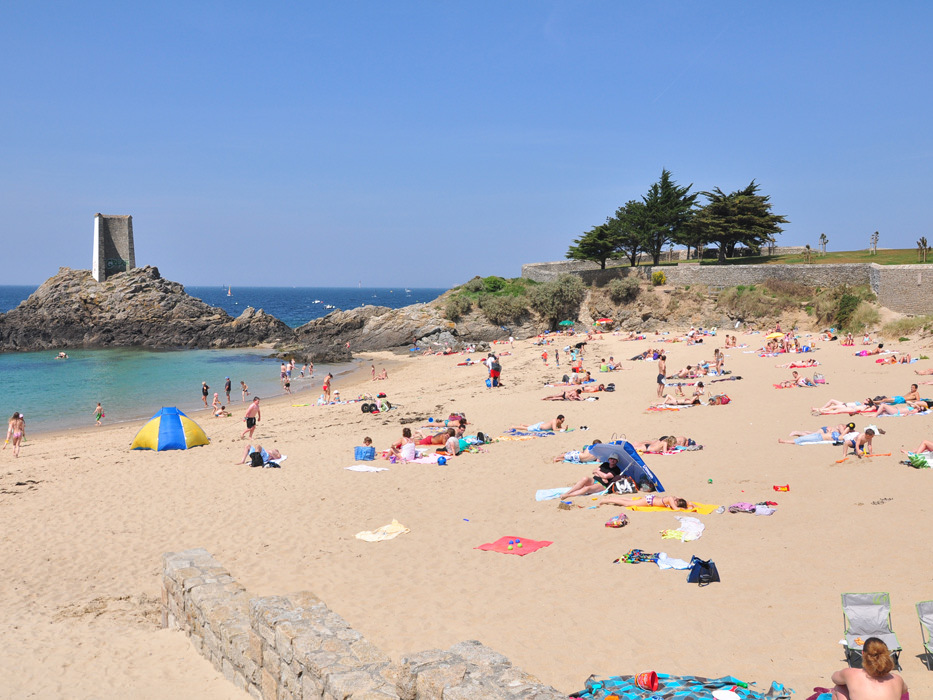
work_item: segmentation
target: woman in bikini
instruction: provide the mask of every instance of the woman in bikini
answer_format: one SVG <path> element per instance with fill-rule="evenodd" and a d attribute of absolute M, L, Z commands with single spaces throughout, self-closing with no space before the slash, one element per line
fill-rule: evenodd
<path fill-rule="evenodd" d="M 600 498 L 597 502 L 597 506 L 608 505 L 614 505 L 626 507 L 643 506 L 665 507 L 672 510 L 679 511 L 688 511 L 695 512 L 697 508 L 696 504 L 679 497 L 669 496 L 663 496 L 655 494 L 648 494 L 644 496 L 637 496 L 633 497 L 618 495 L 611 495 Z"/>
<path fill-rule="evenodd" d="M 877 411 L 876 403 L 869 398 L 862 402 L 844 402 L 832 399 L 827 402 L 823 407 L 812 407 L 811 412 L 815 415 L 847 414 L 852 415 L 859 413 L 865 413 Z"/>
<path fill-rule="evenodd" d="M 20 452 L 21 443 L 25 436 L 25 423 L 24 419 L 19 412 L 14 412 L 8 423 L 8 431 L 4 448 L 5 449 L 7 443 L 12 443 L 14 457 L 18 457 Z"/>
<path fill-rule="evenodd" d="M 666 436 L 657 440 L 639 441 L 641 440 L 630 441 L 630 444 L 634 446 L 636 450 L 647 453 L 663 454 L 672 451 L 677 444 L 677 438 L 670 436 Z"/>

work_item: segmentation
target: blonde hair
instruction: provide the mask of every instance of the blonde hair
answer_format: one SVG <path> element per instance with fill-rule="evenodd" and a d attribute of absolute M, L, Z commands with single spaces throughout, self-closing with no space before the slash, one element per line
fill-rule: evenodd
<path fill-rule="evenodd" d="M 894 667 L 894 663 L 890 655 L 889 650 L 885 643 L 881 640 L 875 637 L 871 637 L 863 644 L 863 668 L 869 676 L 876 678 L 880 678 L 891 672 Z"/>

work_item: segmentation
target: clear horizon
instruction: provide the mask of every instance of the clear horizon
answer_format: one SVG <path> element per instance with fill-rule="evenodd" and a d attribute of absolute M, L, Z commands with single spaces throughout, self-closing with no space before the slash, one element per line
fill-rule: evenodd
<path fill-rule="evenodd" d="M 864 249 L 877 229 L 880 248 L 913 248 L 924 231 L 926 195 L 933 179 L 933 137 L 927 123 L 933 96 L 925 88 L 933 54 L 926 33 L 933 17 L 930 3 L 871 4 L 794 2 L 777 5 L 724 2 L 713 5 L 533 2 L 307 4 L 283 7 L 242 3 L 133 5 L 94 2 L 72 5 L 40 1 L 0 7 L 0 53 L 5 63 L 0 127 L 6 135 L 0 192 L 6 258 L 2 284 L 39 284 L 62 267 L 89 269 L 94 213 L 133 215 L 138 266 L 154 265 L 171 281 L 199 279 L 199 285 L 304 286 L 452 287 L 476 274 L 518 277 L 522 263 L 561 260 L 574 239 L 647 190 L 666 167 L 680 185 L 732 191 L 756 180 L 788 223 L 778 245 L 815 245 L 821 232 L 829 237 L 829 251 Z"/>

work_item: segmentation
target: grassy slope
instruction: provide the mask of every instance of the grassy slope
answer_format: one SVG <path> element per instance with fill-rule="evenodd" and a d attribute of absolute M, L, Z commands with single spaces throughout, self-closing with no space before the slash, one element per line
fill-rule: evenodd
<path fill-rule="evenodd" d="M 876 263 L 882 265 L 896 265 L 915 264 L 919 262 L 917 249 L 891 249 L 880 250 L 874 255 L 869 254 L 869 250 L 827 252 L 825 256 L 813 253 L 811 259 L 811 264 L 852 263 Z M 728 259 L 725 264 L 801 264 L 806 262 L 806 257 L 802 254 L 746 257 Z M 716 264 L 716 260 L 704 260 L 701 264 L 707 265 Z M 933 264 L 933 255 L 928 254 L 927 261 Z"/>

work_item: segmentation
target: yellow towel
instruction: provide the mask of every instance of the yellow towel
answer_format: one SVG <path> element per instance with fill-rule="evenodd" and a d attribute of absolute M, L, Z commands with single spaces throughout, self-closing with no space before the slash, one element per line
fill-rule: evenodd
<path fill-rule="evenodd" d="M 697 507 L 695 511 L 675 511 L 678 512 L 694 512 L 700 514 L 711 514 L 720 506 L 713 504 L 706 504 L 696 503 Z M 649 511 L 672 512 L 671 509 L 664 506 L 629 506 L 628 509 L 635 511 Z"/>
<path fill-rule="evenodd" d="M 398 522 L 397 520 L 393 519 L 392 523 L 383 526 L 373 531 L 362 531 L 356 534 L 355 537 L 362 540 L 372 542 L 392 539 L 401 534 L 411 532 L 408 528 Z"/>

